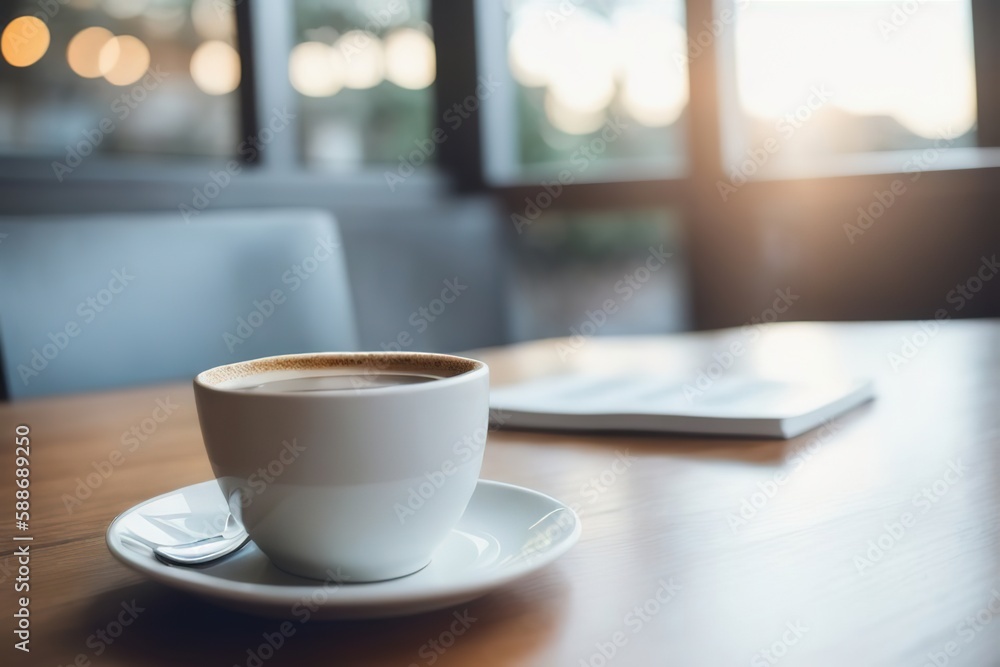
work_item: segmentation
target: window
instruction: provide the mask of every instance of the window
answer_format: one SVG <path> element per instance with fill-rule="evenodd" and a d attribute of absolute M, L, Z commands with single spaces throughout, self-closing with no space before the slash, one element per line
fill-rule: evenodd
<path fill-rule="evenodd" d="M 940 0 L 933 2 L 844 2 L 833 0 L 743 0 L 731 14 L 735 35 L 733 69 L 738 107 L 729 120 L 736 129 L 735 159 L 742 160 L 746 151 L 763 147 L 766 142 L 774 147 L 772 165 L 791 165 L 830 156 L 880 151 L 976 146 L 977 109 L 971 14 L 969 0 Z"/>
<path fill-rule="evenodd" d="M 65 176 L 93 153 L 151 153 L 184 156 L 222 156 L 234 154 L 239 134 L 239 88 L 241 72 L 232 5 L 220 0 L 163 0 L 156 2 L 105 0 L 101 2 L 13 2 L 3 7 L 3 57 L 0 61 L 0 154 L 51 157 L 57 176 Z"/>
<path fill-rule="evenodd" d="M 436 75 L 436 58 L 432 30 L 427 22 L 428 6 L 424 0 L 393 0 L 374 2 L 356 2 L 352 0 L 296 0 L 296 42 L 289 57 L 289 74 L 292 87 L 297 91 L 302 114 L 300 151 L 306 163 L 336 169 L 357 169 L 367 165 L 393 164 L 414 149 L 414 142 L 430 135 L 433 110 L 432 86 Z"/>
<path fill-rule="evenodd" d="M 684 8 L 681 1 L 631 0 L 556 2 L 549 0 L 513 0 L 507 13 L 496 17 L 507 25 L 505 43 L 487 58 L 487 68 L 507 65 L 512 85 L 510 90 L 501 89 L 493 108 L 515 119 L 513 123 L 496 122 L 488 131 L 507 135 L 500 140 L 510 144 L 498 150 L 506 159 L 491 163 L 491 180 L 498 184 L 536 181 L 555 176 L 568 169 L 576 182 L 669 175 L 682 167 L 688 94 Z M 482 4 L 485 13 L 495 10 Z"/>
<path fill-rule="evenodd" d="M 259 166 L 334 184 L 347 173 L 396 195 L 385 174 L 414 171 L 415 162 L 436 162 L 405 189 L 439 197 L 444 182 L 501 193 L 520 212 L 528 193 L 558 181 L 560 194 L 548 212 L 600 204 L 625 211 L 640 206 L 685 206 L 730 175 L 742 182 L 837 175 L 903 171 L 905 154 L 946 145 L 973 167 L 992 165 L 996 157 L 979 149 L 1000 145 L 998 95 L 983 83 L 1000 62 L 988 37 L 999 18 L 989 0 L 713 0 L 481 0 L 456 6 L 443 0 L 296 0 L 288 4 L 226 0 L 16 0 L 0 11 L 4 47 L 0 67 L 0 154 L 8 171 L 19 172 L 15 158 L 82 159 L 84 153 L 177 156 L 228 159 L 280 109 L 293 109 L 291 128 L 260 154 Z M 452 129 L 444 114 L 456 104 L 473 117 L 457 132 L 440 133 L 443 146 L 411 160 L 437 129 Z M 872 169 L 871 155 L 887 158 Z"/>
<path fill-rule="evenodd" d="M 489 0 L 478 2 L 480 69 L 485 73 L 504 71 L 514 92 L 488 100 L 483 112 L 483 180 L 505 194 L 513 211 L 523 210 L 525 199 L 563 174 L 566 186 L 553 208 L 697 203 L 702 209 L 717 204 L 749 181 L 786 182 L 798 179 L 979 168 L 1000 165 L 997 94 L 985 83 L 998 64 L 998 52 L 988 38 L 1000 17 L 993 3 L 982 0 L 931 0 L 901 3 L 890 0 L 728 0 L 673 2 L 512 0 L 503 13 Z M 609 118 L 621 118 L 628 126 L 620 135 L 600 136 Z M 635 95 L 634 80 L 648 81 L 649 98 Z M 498 18 L 508 27 L 502 41 L 492 36 Z"/>

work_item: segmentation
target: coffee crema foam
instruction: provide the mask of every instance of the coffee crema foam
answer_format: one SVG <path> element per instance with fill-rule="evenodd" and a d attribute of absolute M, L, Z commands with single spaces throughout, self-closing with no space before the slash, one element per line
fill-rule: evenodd
<path fill-rule="evenodd" d="M 272 357 L 225 365 L 202 372 L 195 380 L 202 384 L 228 390 L 248 390 L 260 387 L 257 391 L 323 391 L 321 385 L 326 382 L 329 390 L 350 389 L 420 383 L 429 380 L 453 377 L 485 367 L 482 362 L 453 356 L 428 353 L 323 353 Z M 329 378 L 355 378 L 346 380 L 351 386 L 343 386 L 345 380 Z M 266 384 L 277 385 L 272 388 L 262 388 Z M 303 381 L 302 388 L 293 381 Z"/>
<path fill-rule="evenodd" d="M 251 392 L 297 393 L 335 391 L 359 390 L 424 383 L 442 379 L 438 376 L 412 373 L 348 373 L 329 372 L 324 374 L 304 375 L 274 379 L 272 374 L 242 378 L 222 385 L 225 388 Z"/>

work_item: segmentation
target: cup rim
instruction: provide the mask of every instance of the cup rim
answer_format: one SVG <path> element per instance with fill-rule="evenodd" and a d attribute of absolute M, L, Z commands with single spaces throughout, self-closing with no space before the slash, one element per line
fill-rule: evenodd
<path fill-rule="evenodd" d="M 204 370 L 197 374 L 193 381 L 194 387 L 207 391 L 244 397 L 280 397 L 297 399 L 360 396 L 418 392 L 465 382 L 488 373 L 488 365 L 479 360 L 448 354 L 420 352 L 319 352 L 315 353 L 284 354 L 252 359 L 225 364 Z M 223 387 L 218 384 L 231 380 L 270 371 L 293 370 L 320 370 L 337 367 L 333 364 L 324 366 L 322 362 L 342 359 L 359 361 L 368 360 L 383 364 L 370 366 L 379 370 L 401 370 L 400 366 L 428 366 L 450 370 L 453 374 L 440 377 L 431 382 L 382 386 L 350 391 L 336 390 L 310 392 L 306 394 L 263 390 L 247 392 L 235 387 Z"/>

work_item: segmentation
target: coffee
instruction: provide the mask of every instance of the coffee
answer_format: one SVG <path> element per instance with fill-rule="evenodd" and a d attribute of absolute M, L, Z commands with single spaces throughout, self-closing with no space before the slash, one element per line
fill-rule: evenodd
<path fill-rule="evenodd" d="M 265 377 L 251 377 L 243 378 L 239 385 L 232 388 L 250 392 L 269 392 L 294 393 L 357 390 L 424 383 L 439 379 L 439 377 L 425 374 L 390 372 L 367 372 L 363 373 L 333 373 L 318 375 L 307 375 L 277 379 L 265 379 Z"/>

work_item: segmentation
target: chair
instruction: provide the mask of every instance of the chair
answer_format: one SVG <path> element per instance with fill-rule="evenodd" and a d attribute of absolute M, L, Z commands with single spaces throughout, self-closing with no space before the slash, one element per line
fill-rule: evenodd
<path fill-rule="evenodd" d="M 70 217 L 0 218 L 0 348 L 6 397 L 14 399 L 190 378 L 198 372 L 216 365 L 275 354 L 356 349 L 355 323 L 338 227 L 325 210 L 265 210 L 204 212 L 188 224 L 178 214 L 144 213 Z"/>

